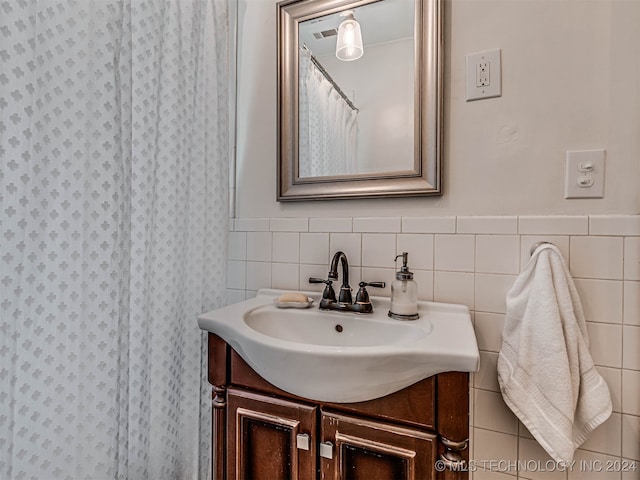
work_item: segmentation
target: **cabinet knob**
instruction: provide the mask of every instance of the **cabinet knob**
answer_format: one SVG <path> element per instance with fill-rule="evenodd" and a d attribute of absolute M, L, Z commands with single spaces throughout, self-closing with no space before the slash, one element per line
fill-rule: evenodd
<path fill-rule="evenodd" d="M 319 446 L 319 453 L 321 457 L 329 459 L 333 459 L 333 445 L 331 442 L 327 441 L 325 442 L 321 442 Z"/>
<path fill-rule="evenodd" d="M 303 450 L 307 450 L 307 452 L 310 448 L 310 436 L 307 434 L 298 434 L 296 437 L 296 445 L 298 449 Z"/>

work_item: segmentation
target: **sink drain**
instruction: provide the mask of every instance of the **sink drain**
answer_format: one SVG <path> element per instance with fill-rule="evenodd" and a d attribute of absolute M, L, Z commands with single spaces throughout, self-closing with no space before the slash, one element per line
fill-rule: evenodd
<path fill-rule="evenodd" d="M 340 333 L 341 332 L 343 331 L 343 326 L 339 324 L 338 323 L 335 327 L 335 330 Z"/>

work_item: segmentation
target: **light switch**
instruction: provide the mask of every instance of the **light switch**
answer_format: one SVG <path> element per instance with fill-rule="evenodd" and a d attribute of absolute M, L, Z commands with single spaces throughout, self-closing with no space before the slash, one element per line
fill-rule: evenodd
<path fill-rule="evenodd" d="M 597 150 L 567 151 L 566 160 L 565 189 L 565 198 L 604 198 L 605 151 L 603 148 Z"/>

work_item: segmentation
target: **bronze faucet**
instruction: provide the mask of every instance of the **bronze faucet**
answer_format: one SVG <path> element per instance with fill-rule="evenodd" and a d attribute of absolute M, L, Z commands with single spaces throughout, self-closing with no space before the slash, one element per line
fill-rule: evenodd
<path fill-rule="evenodd" d="M 360 282 L 358 291 L 355 303 L 352 302 L 352 290 L 349 284 L 349 272 L 346 254 L 341 251 L 337 251 L 334 255 L 331 262 L 327 280 L 313 277 L 309 278 L 309 283 L 325 283 L 325 287 L 319 308 L 323 310 L 332 310 L 353 312 L 360 313 L 373 313 L 373 308 L 366 290 L 366 286 L 381 288 L 385 287 L 385 282 Z M 332 285 L 333 281 L 338 280 L 338 274 L 337 270 L 339 261 L 341 262 L 342 272 L 342 283 L 337 301 L 336 296 Z"/>

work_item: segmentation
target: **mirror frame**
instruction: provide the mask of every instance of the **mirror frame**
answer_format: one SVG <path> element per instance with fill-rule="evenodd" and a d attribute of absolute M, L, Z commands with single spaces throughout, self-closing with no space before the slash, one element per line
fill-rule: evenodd
<path fill-rule="evenodd" d="M 298 29 L 301 22 L 347 9 L 352 9 L 382 0 L 286 0 L 277 3 L 278 55 L 277 101 L 278 105 L 278 166 L 277 201 L 284 201 L 417 196 L 441 195 L 443 100 L 443 0 L 415 0 L 416 11 L 415 19 L 414 142 L 414 171 L 391 172 L 300 178 L 298 172 L 298 67 Z"/>

